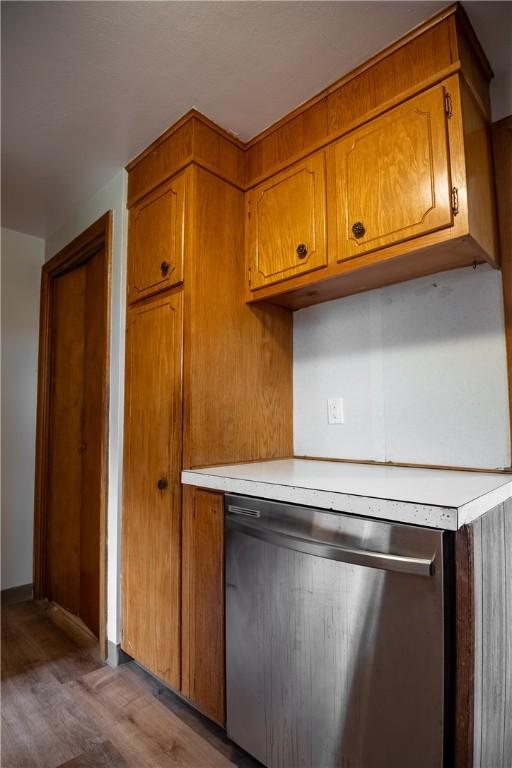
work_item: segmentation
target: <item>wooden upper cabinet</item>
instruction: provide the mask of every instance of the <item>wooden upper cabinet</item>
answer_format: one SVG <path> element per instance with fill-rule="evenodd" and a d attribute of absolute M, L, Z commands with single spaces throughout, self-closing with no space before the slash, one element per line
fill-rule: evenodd
<path fill-rule="evenodd" d="M 326 194 L 325 153 L 321 151 L 252 189 L 246 196 L 247 212 L 247 244 L 250 275 L 250 286 L 252 290 L 327 266 L 326 229 Z"/>
<path fill-rule="evenodd" d="M 403 104 L 348 135 L 333 146 L 331 158 L 334 164 L 337 249 L 336 256 L 338 261 L 348 259 L 447 227 L 452 227 L 453 219 L 445 89 L 438 86 Z"/>
<path fill-rule="evenodd" d="M 180 581 L 181 561 L 180 472 L 181 468 L 182 292 L 175 292 L 132 307 L 127 315 L 125 409 L 123 522 L 122 537 L 123 649 L 175 689 L 180 687 Z"/>
<path fill-rule="evenodd" d="M 146 196 L 130 209 L 129 221 L 128 300 L 132 302 L 142 299 L 178 284 L 183 281 L 186 174 L 182 173 L 170 181 L 162 185 Z"/>

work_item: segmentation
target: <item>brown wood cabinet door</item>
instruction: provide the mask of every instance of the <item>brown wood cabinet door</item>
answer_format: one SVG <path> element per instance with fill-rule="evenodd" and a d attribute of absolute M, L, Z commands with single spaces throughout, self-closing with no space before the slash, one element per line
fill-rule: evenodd
<path fill-rule="evenodd" d="M 122 531 L 123 620 L 123 649 L 173 688 L 180 687 L 180 523 L 181 413 L 182 293 L 177 292 L 129 309 L 127 318 L 123 524 Z"/>
<path fill-rule="evenodd" d="M 437 86 L 372 121 L 336 143 L 333 150 L 336 193 L 335 207 L 338 262 L 452 225 L 451 188 L 445 93 L 443 86 Z"/>
<path fill-rule="evenodd" d="M 327 266 L 326 231 L 326 198 L 325 153 L 321 152 L 295 165 L 286 171 L 278 174 L 249 192 L 247 196 L 247 243 L 250 274 L 250 286 L 252 290 Z"/>
<path fill-rule="evenodd" d="M 128 295 L 129 303 L 152 295 L 182 282 L 183 277 L 185 196 L 186 174 L 181 174 L 172 180 L 162 185 L 145 197 L 130 210 L 129 220 Z"/>
<path fill-rule="evenodd" d="M 183 490 L 183 503 L 182 549 L 183 553 L 182 692 L 206 715 L 222 726 L 225 721 L 225 650 L 224 627 L 224 521 L 223 494 L 203 490 L 184 485 Z"/>

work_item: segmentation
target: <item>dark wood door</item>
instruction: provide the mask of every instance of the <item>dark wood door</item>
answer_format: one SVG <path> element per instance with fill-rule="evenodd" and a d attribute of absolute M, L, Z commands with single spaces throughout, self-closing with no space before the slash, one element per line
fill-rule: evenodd
<path fill-rule="evenodd" d="M 123 603 L 123 649 L 174 688 L 180 687 L 180 601 L 181 543 L 180 522 L 181 420 L 182 296 L 179 291 L 130 308 L 127 315 L 124 457 L 124 485 L 122 543 Z"/>
<path fill-rule="evenodd" d="M 53 282 L 53 320 L 51 342 L 52 355 L 49 420 L 49 451 L 46 540 L 47 597 L 78 617 L 98 636 L 99 631 L 100 549 L 100 512 L 101 508 L 103 405 L 104 373 L 102 363 L 106 330 L 104 306 L 104 284 L 105 254 L 101 250 L 84 264 L 55 278 Z"/>

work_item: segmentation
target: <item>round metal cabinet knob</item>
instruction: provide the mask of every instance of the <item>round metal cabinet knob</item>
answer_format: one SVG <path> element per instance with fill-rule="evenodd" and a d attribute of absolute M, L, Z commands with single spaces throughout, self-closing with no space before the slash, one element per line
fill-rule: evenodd
<path fill-rule="evenodd" d="M 355 222 L 352 227 L 352 231 L 355 237 L 358 238 L 362 237 L 365 233 L 365 228 L 362 222 Z"/>
<path fill-rule="evenodd" d="M 170 264 L 168 262 L 164 261 L 163 261 L 160 266 L 162 276 L 166 276 L 168 273 L 170 268 Z"/>
<path fill-rule="evenodd" d="M 297 246 L 296 251 L 297 255 L 300 259 L 304 259 L 307 255 L 308 251 L 306 245 L 301 243 Z"/>
<path fill-rule="evenodd" d="M 168 480 L 165 478 L 160 478 L 157 482 L 157 486 L 160 491 L 166 490 L 168 487 Z"/>

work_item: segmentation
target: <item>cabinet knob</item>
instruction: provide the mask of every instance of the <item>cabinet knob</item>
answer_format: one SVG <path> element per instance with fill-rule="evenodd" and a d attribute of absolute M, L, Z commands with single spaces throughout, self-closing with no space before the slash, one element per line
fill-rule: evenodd
<path fill-rule="evenodd" d="M 168 487 L 168 480 L 165 478 L 160 478 L 157 482 L 157 486 L 160 491 L 165 491 Z"/>
<path fill-rule="evenodd" d="M 166 276 L 168 273 L 170 268 L 170 264 L 168 262 L 164 261 L 163 261 L 160 266 L 162 276 Z"/>
<path fill-rule="evenodd" d="M 296 251 L 297 255 L 300 259 L 304 259 L 307 255 L 308 251 L 306 245 L 301 243 L 297 246 Z"/>
<path fill-rule="evenodd" d="M 362 222 L 355 222 L 352 227 L 352 231 L 355 237 L 358 238 L 362 237 L 365 233 L 365 228 Z"/>

